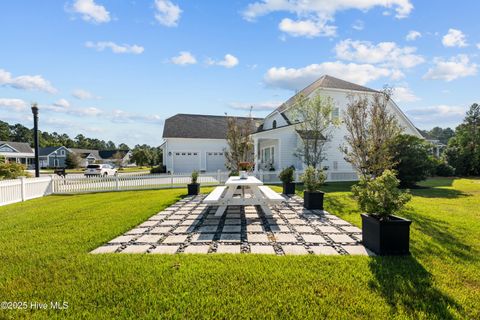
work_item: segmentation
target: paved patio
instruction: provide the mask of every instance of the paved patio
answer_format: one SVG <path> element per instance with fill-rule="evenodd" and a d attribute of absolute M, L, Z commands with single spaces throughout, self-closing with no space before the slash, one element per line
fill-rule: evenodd
<path fill-rule="evenodd" d="M 315 254 L 320 255 L 346 255 L 351 254 L 374 255 L 361 244 L 361 230 L 347 222 L 325 211 L 315 210 L 311 211 L 303 208 L 303 199 L 297 196 L 289 198 L 286 204 L 272 208 L 273 216 L 266 216 L 259 207 L 249 206 L 243 208 L 231 206 L 222 217 L 214 217 L 216 207 L 202 204 L 202 200 L 206 195 L 185 198 L 153 216 L 133 229 L 92 251 L 92 253 L 133 253 L 166 254 L 190 253 L 203 254 L 225 253 L 295 255 Z"/>

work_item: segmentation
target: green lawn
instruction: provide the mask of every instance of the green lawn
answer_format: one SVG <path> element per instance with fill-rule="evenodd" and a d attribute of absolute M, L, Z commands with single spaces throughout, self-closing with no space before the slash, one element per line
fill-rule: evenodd
<path fill-rule="evenodd" d="M 396 319 L 449 319 L 453 318 L 480 319 L 480 179 L 433 179 L 424 184 L 432 188 L 413 190 L 413 200 L 403 215 L 413 219 L 411 257 L 316 256 L 192 255 L 89 255 L 89 251 L 130 229 L 178 199 L 185 193 L 184 189 L 110 193 L 69 196 L 51 196 L 0 208 L 0 301 L 19 301 L 49 303 L 53 301 L 69 302 L 67 310 L 0 310 L 0 318 L 86 318 L 101 319 L 124 318 L 233 318 Z M 325 185 L 327 210 L 359 226 L 360 218 L 348 192 L 350 183 Z"/>

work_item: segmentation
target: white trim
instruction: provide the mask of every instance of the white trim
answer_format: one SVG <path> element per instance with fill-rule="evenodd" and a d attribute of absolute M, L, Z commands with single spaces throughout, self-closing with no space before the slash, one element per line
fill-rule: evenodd
<path fill-rule="evenodd" d="M 7 146 L 11 149 L 15 151 L 16 153 L 20 153 L 18 150 L 7 143 L 3 143 L 5 144 L 1 144 L 0 146 Z"/>

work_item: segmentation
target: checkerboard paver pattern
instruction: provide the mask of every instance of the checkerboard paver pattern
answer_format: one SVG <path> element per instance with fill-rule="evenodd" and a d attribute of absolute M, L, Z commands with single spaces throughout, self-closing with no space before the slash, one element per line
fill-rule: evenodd
<path fill-rule="evenodd" d="M 308 210 L 303 207 L 303 199 L 297 196 L 287 197 L 284 204 L 270 207 L 274 216 L 266 216 L 259 206 L 229 206 L 222 217 L 214 217 L 217 207 L 201 203 L 206 194 L 185 198 L 156 214 L 134 228 L 92 251 L 94 254 L 109 253 L 176 254 L 255 254 L 288 255 L 374 255 L 361 244 L 361 230 L 336 216 L 322 210 Z"/>

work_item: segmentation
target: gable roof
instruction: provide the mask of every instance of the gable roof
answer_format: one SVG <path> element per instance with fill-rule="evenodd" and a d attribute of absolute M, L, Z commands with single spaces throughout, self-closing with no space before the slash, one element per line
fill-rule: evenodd
<path fill-rule="evenodd" d="M 0 141 L 0 146 L 5 145 L 7 145 L 18 151 L 20 153 L 34 153 L 33 149 L 32 149 L 28 143 L 22 142 L 1 141 Z"/>
<path fill-rule="evenodd" d="M 192 114 L 178 114 L 165 120 L 163 135 L 163 138 L 192 138 L 215 139 L 226 139 L 228 124 L 228 118 L 231 116 L 221 116 Z M 258 126 L 263 119 L 261 118 L 253 118 L 255 124 L 255 128 L 252 128 L 252 132 L 255 132 Z M 240 124 L 244 123 L 250 119 L 249 117 L 235 117 Z"/>
<path fill-rule="evenodd" d="M 61 146 L 59 147 L 49 147 L 39 148 L 39 156 L 47 156 L 54 152 L 55 151 L 62 148 L 66 149 L 65 147 Z"/>
<path fill-rule="evenodd" d="M 324 75 L 300 91 L 290 98 L 276 109 L 279 113 L 283 112 L 294 103 L 298 96 L 302 95 L 306 97 L 316 90 L 320 88 L 327 88 L 347 90 L 353 91 L 366 92 L 379 92 L 379 91 L 337 78 L 328 75 Z"/>
<path fill-rule="evenodd" d="M 79 155 L 83 158 L 85 158 L 90 154 L 91 154 L 98 160 L 102 159 L 101 158 L 98 150 L 88 149 L 70 148 L 70 151 Z"/>

